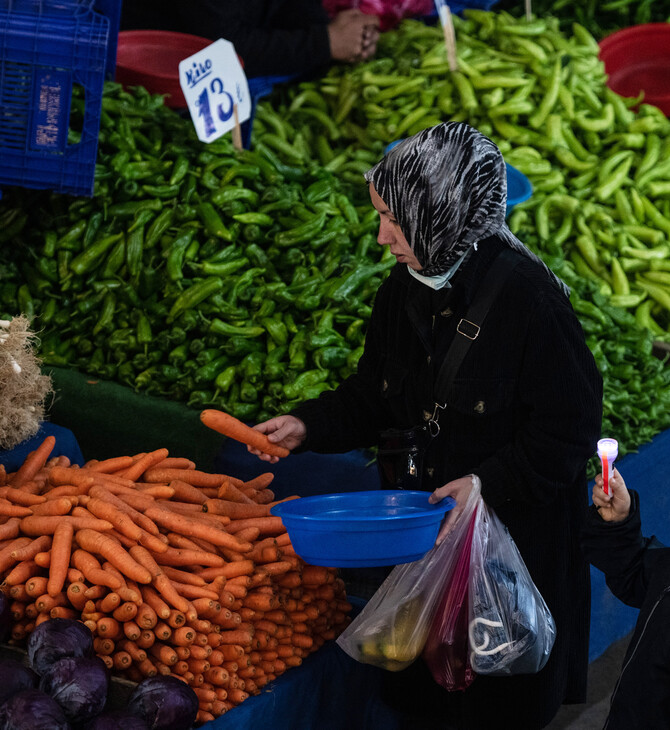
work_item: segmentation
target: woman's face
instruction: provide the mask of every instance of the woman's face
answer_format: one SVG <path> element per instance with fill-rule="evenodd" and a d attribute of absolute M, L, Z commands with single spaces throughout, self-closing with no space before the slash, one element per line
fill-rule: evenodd
<path fill-rule="evenodd" d="M 388 245 L 392 254 L 396 257 L 398 262 L 406 264 L 415 271 L 420 271 L 422 267 L 412 250 L 392 212 L 377 193 L 374 187 L 371 183 L 368 188 L 373 206 L 378 212 L 380 216 L 380 226 L 377 241 L 381 246 Z"/>

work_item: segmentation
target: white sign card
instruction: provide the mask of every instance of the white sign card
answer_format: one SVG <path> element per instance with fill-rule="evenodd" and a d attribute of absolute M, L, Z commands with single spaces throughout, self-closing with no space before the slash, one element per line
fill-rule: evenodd
<path fill-rule="evenodd" d="M 251 112 L 251 100 L 246 77 L 232 43 L 224 39 L 220 39 L 179 63 L 179 74 L 180 84 L 185 97 L 198 138 L 205 143 L 212 142 L 236 126 L 235 107 L 237 108 L 237 120 L 241 123 L 249 119 Z"/>

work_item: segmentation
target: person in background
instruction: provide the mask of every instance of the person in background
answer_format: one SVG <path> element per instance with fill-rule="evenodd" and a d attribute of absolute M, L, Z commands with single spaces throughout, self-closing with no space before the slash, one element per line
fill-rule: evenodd
<path fill-rule="evenodd" d="M 614 595 L 626 604 L 641 609 L 630 644 L 627 649 L 620 674 L 612 694 L 609 714 L 604 727 L 608 730 L 629 730 L 636 728 L 647 730 L 668 730 L 670 726 L 670 633 L 667 628 L 670 622 L 670 549 L 653 537 L 646 538 L 642 535 L 638 492 L 628 489 L 618 470 L 614 469 L 609 481 L 610 495 L 603 492 L 603 475 L 597 475 L 592 493 L 593 504 L 590 508 L 582 536 L 583 549 L 588 560 L 605 574 L 607 584 Z"/>
<path fill-rule="evenodd" d="M 357 372 L 333 390 L 300 405 L 293 412 L 256 425 L 270 440 L 289 449 L 333 453 L 373 446 L 386 429 L 419 431 L 439 418 L 423 454 L 420 488 L 430 492 L 431 503 L 452 495 L 457 503 L 450 515 L 454 520 L 467 500 L 475 473 L 482 482 L 481 496 L 507 527 L 555 620 L 558 635 L 547 665 L 538 674 L 507 677 L 478 676 L 464 692 L 448 692 L 436 683 L 421 658 L 404 671 L 385 673 L 385 701 L 400 713 L 406 728 L 533 730 L 547 726 L 562 703 L 585 702 L 590 608 L 590 569 L 580 550 L 579 537 L 588 502 L 586 466 L 601 431 L 602 381 L 562 282 L 506 227 L 506 165 L 496 144 L 465 123 L 446 122 L 421 132 L 395 146 L 367 175 L 372 203 L 380 215 L 378 242 L 398 260 L 377 294 Z M 466 320 L 472 300 L 482 297 L 480 284 L 501 256 L 515 263 L 479 330 Z M 436 400 L 436 381 L 454 341 L 461 343 L 472 341 L 444 402 Z M 277 459 L 249 449 L 267 462 Z"/>
<path fill-rule="evenodd" d="M 379 33 L 379 19 L 355 9 L 343 10 L 330 21 L 319 0 L 195 0 L 185 3 L 165 3 L 160 0 L 132 0 L 122 5 L 121 30 L 152 29 L 186 33 L 215 40 L 223 38 L 233 43 L 238 54 L 242 59 L 247 77 L 296 74 L 307 75 L 320 69 L 337 60 L 350 63 L 363 61 L 374 55 Z"/>

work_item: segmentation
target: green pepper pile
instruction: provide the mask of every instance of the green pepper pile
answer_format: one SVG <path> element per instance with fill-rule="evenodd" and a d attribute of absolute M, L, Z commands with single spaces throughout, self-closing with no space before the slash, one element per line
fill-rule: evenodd
<path fill-rule="evenodd" d="M 575 20 L 584 26 L 599 39 L 616 30 L 639 24 L 670 21 L 670 0 L 607 0 L 603 2 L 599 0 L 587 0 L 583 3 L 576 3 L 571 0 L 535 0 L 532 4 L 533 11 L 540 17 L 550 14 L 559 18 L 562 29 L 569 31 Z M 518 0 L 503 0 L 496 5 L 497 9 L 506 10 L 520 17 L 525 11 L 525 3 Z"/>
<path fill-rule="evenodd" d="M 335 66 L 322 78 L 281 89 L 257 108 L 251 151 L 236 152 L 227 138 L 206 146 L 197 141 L 191 125 L 141 89 L 130 93 L 110 84 L 104 95 L 95 198 L 82 201 L 44 192 L 6 191 L 0 206 L 0 240 L 4 260 L 0 278 L 0 308 L 9 314 L 21 311 L 38 315 L 45 363 L 70 367 L 194 405 L 216 405 L 247 421 L 265 418 L 335 385 L 353 370 L 360 355 L 373 295 L 395 260 L 375 245 L 376 213 L 370 206 L 362 174 L 382 156 L 388 143 L 446 119 L 467 121 L 498 142 L 506 160 L 526 174 L 534 185 L 533 199 L 517 207 L 508 223 L 573 289 L 572 300 L 605 381 L 605 432 L 618 438 L 622 455 L 670 425 L 668 368 L 651 354 L 652 339 L 667 339 L 670 328 L 670 123 L 657 109 L 620 98 L 607 89 L 594 38 L 579 24 L 566 36 L 554 18 L 527 21 L 507 14 L 467 10 L 465 19 L 455 17 L 459 71 L 449 72 L 441 30 L 410 20 L 380 38 L 378 58 L 355 67 Z M 84 100 L 74 99 L 74 109 L 80 113 Z"/>
<path fill-rule="evenodd" d="M 141 88 L 132 94 L 111 83 L 105 91 L 94 199 L 75 199 L 43 191 L 7 190 L 0 206 L 0 239 L 4 259 L 0 279 L 0 310 L 37 316 L 36 327 L 41 333 L 41 355 L 46 365 L 70 367 L 196 406 L 215 405 L 247 421 L 269 417 L 333 386 L 353 371 L 361 352 L 372 296 L 396 259 L 375 244 L 376 214 L 369 204 L 356 206 L 332 174 L 313 166 L 287 166 L 269 151 L 235 151 L 228 137 L 207 146 L 198 142 L 191 125 Z"/>

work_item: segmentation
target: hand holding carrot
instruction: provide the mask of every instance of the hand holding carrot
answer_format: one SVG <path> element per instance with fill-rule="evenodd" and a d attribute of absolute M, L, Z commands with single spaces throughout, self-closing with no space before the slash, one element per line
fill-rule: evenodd
<path fill-rule="evenodd" d="M 301 420 L 294 416 L 288 415 L 283 415 L 258 424 L 254 426 L 254 430 L 266 435 L 269 442 L 290 451 L 296 448 L 304 441 L 306 434 L 306 429 L 305 424 Z M 262 460 L 274 463 L 278 462 L 278 457 L 265 453 L 252 445 L 247 446 L 249 452 L 257 456 Z"/>
<path fill-rule="evenodd" d="M 277 437 L 269 438 L 265 435 L 266 431 L 258 427 L 253 428 L 225 412 L 213 409 L 206 409 L 201 412 L 200 419 L 205 426 L 239 442 L 247 445 L 249 451 L 257 455 L 264 460 L 276 463 L 278 458 L 287 456 L 290 452 L 288 447 L 281 443 L 282 439 Z M 291 417 L 279 417 L 283 418 L 293 418 Z M 298 419 L 293 419 L 299 423 Z"/>
<path fill-rule="evenodd" d="M 592 492 L 592 500 L 597 509 L 600 516 L 605 522 L 620 522 L 628 517 L 631 503 L 630 496 L 623 479 L 615 467 L 609 478 L 609 482 L 610 494 L 605 494 L 603 487 L 603 478 L 602 474 L 598 474 L 595 479 L 595 483 Z"/>

